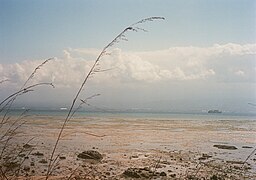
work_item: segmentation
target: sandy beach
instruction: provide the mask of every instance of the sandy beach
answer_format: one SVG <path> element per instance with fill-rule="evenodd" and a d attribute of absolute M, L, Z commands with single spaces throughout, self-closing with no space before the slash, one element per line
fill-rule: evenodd
<path fill-rule="evenodd" d="M 247 159 L 255 148 L 256 140 L 256 121 L 252 120 L 217 120 L 209 118 L 206 120 L 186 120 L 162 118 L 128 117 L 90 117 L 78 117 L 73 119 L 68 123 L 56 152 L 57 159 L 55 168 L 52 172 L 53 179 L 163 179 L 256 179 L 256 157 L 255 152 Z M 59 116 L 31 116 L 27 118 L 27 123 L 20 128 L 18 134 L 12 141 L 13 146 L 8 147 L 11 149 L 18 144 L 24 150 L 19 154 L 20 158 L 24 158 L 19 172 L 21 177 L 31 179 L 44 179 L 43 177 L 46 173 L 51 152 L 57 137 L 60 126 L 63 121 L 63 117 Z M 98 159 L 88 158 L 81 156 L 83 152 L 92 153 L 99 153 L 101 157 Z M 34 139 L 28 143 L 30 138 Z"/>

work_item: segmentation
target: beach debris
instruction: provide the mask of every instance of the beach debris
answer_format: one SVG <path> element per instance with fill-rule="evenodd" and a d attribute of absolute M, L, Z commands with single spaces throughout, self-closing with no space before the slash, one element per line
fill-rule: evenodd
<path fill-rule="evenodd" d="M 66 157 L 64 156 L 60 156 L 59 159 L 62 160 L 66 159 Z"/>
<path fill-rule="evenodd" d="M 210 178 L 210 180 L 224 180 L 224 178 L 220 176 L 214 175 L 213 174 Z"/>
<path fill-rule="evenodd" d="M 137 155 L 133 155 L 129 158 L 131 159 L 134 158 L 132 159 L 136 159 L 140 157 Z"/>
<path fill-rule="evenodd" d="M 44 156 L 44 154 L 37 151 L 37 152 L 32 154 L 32 155 L 37 156 Z"/>
<path fill-rule="evenodd" d="M 32 145 L 25 143 L 27 144 L 23 145 L 24 150 L 25 149 L 29 149 L 33 147 Z"/>
<path fill-rule="evenodd" d="M 162 172 L 161 171 L 160 176 L 166 176 L 168 175 L 164 172 Z"/>
<path fill-rule="evenodd" d="M 227 145 L 215 145 L 212 147 L 215 147 L 219 149 L 225 149 L 232 150 L 236 150 L 237 148 L 238 147 Z"/>
<path fill-rule="evenodd" d="M 122 173 L 127 177 L 134 178 L 148 178 L 153 177 L 166 176 L 168 175 L 164 172 L 158 173 L 160 172 L 154 172 L 150 170 L 151 169 L 147 167 L 141 168 L 131 168 L 131 167 L 127 169 Z"/>
<path fill-rule="evenodd" d="M 28 166 L 24 166 L 23 170 L 24 168 L 24 172 L 25 170 L 26 172 L 30 171 L 30 167 Z"/>
<path fill-rule="evenodd" d="M 233 164 L 244 164 L 244 162 L 242 161 L 238 161 L 228 160 L 225 162 Z"/>
<path fill-rule="evenodd" d="M 8 161 L 6 162 L 2 165 L 8 169 L 14 169 L 20 166 L 20 164 L 18 162 L 14 161 L 9 161 L 11 162 Z"/>
<path fill-rule="evenodd" d="M 124 175 L 128 177 L 135 178 L 148 178 L 152 176 L 153 176 L 153 172 L 147 169 L 141 168 L 129 168 L 123 172 Z"/>
<path fill-rule="evenodd" d="M 171 174 L 170 177 L 175 178 L 176 176 L 176 174 Z"/>
<path fill-rule="evenodd" d="M 198 160 L 205 160 L 211 158 L 213 156 L 203 153 L 201 157 L 198 158 Z"/>
<path fill-rule="evenodd" d="M 39 163 L 46 164 L 48 162 L 44 159 L 43 159 L 39 161 Z"/>
<path fill-rule="evenodd" d="M 103 159 L 103 156 L 97 151 L 91 150 L 87 150 L 89 151 L 84 151 L 81 153 L 79 153 L 77 157 L 83 159 L 88 159 L 99 160 L 99 161 Z"/>

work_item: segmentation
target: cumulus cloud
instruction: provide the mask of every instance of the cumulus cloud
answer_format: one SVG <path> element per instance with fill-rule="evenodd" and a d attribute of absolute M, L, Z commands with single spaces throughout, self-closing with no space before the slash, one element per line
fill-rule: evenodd
<path fill-rule="evenodd" d="M 120 49 L 112 49 L 109 55 L 104 57 L 100 64 L 101 70 L 112 69 L 108 71 L 97 73 L 91 80 L 91 82 L 104 84 L 110 82 L 153 83 L 163 81 L 184 81 L 199 80 L 220 81 L 227 82 L 232 81 L 237 81 L 241 82 L 245 81 L 255 82 L 255 66 L 256 44 L 248 44 L 242 45 L 229 43 L 221 45 L 217 44 L 209 47 L 173 47 L 168 49 L 144 52 L 127 52 Z M 49 82 L 53 81 L 56 86 L 73 86 L 80 85 L 84 77 L 89 70 L 100 50 L 96 49 L 74 49 L 70 48 L 63 51 L 63 57 L 59 57 L 51 61 L 39 70 L 33 80 L 37 82 Z M 8 79 L 17 84 L 24 83 L 34 68 L 42 62 L 41 60 L 28 60 L 20 63 L 10 64 L 0 64 L 0 75 L 2 79 Z"/>

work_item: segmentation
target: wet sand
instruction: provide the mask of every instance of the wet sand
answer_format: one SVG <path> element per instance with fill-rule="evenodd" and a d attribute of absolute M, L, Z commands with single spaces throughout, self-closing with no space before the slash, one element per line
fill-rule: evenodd
<path fill-rule="evenodd" d="M 55 170 L 53 171 L 54 179 L 62 179 L 69 176 L 78 179 L 137 179 L 131 175 L 137 174 L 141 177 L 138 179 L 147 179 L 151 178 L 149 171 L 153 172 L 155 179 L 176 179 L 203 178 L 208 179 L 218 177 L 229 179 L 256 179 L 256 157 L 255 153 L 244 163 L 246 159 L 254 149 L 256 144 L 256 120 L 186 120 L 150 118 L 133 118 L 111 117 L 106 118 L 98 117 L 91 117 L 83 118 L 79 117 L 71 120 L 65 129 L 63 136 L 57 149 L 56 155 L 59 154 L 62 158 L 58 160 Z M 41 176 L 45 175 L 47 167 L 47 163 L 43 163 L 42 159 L 49 163 L 50 154 L 57 136 L 60 127 L 64 117 L 36 116 L 28 117 L 28 122 L 19 129 L 20 133 L 13 141 L 18 142 L 22 147 L 31 137 L 35 137 L 28 145 L 32 145 L 26 159 L 23 164 L 23 169 L 20 173 L 37 179 Z M 103 155 L 103 159 L 99 161 L 89 160 L 85 160 L 77 157 L 78 154 L 87 150 L 91 150 L 99 152 Z M 232 146 L 237 149 L 229 149 L 214 147 L 214 145 L 224 145 L 228 147 Z M 35 152 L 40 152 L 44 156 L 37 156 Z M 132 168 L 128 173 L 124 173 L 128 168 Z M 24 171 L 24 167 L 29 167 L 28 171 Z"/>

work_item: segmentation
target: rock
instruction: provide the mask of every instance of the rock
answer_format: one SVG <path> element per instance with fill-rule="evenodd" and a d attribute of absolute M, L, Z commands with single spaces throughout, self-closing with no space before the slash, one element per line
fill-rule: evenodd
<path fill-rule="evenodd" d="M 143 170 L 148 171 L 150 171 L 150 168 L 148 167 L 144 167 Z"/>
<path fill-rule="evenodd" d="M 22 148 L 29 149 L 33 147 L 34 146 L 27 144 L 26 144 L 22 146 L 24 147 Z"/>
<path fill-rule="evenodd" d="M 63 160 L 67 158 L 65 156 L 61 156 L 60 155 L 59 159 Z"/>
<path fill-rule="evenodd" d="M 164 172 L 162 172 L 161 171 L 160 176 L 166 176 L 168 175 Z"/>
<path fill-rule="evenodd" d="M 123 176 L 124 175 L 131 178 L 149 178 L 153 176 L 153 175 L 156 176 L 158 175 L 158 177 L 160 173 L 157 174 L 156 172 L 154 175 L 154 173 L 146 168 L 129 168 L 123 172 Z"/>
<path fill-rule="evenodd" d="M 131 158 L 139 158 L 138 155 L 132 155 Z"/>
<path fill-rule="evenodd" d="M 129 177 L 134 178 L 140 178 L 141 177 L 139 173 L 138 172 L 137 168 L 127 168 L 129 169 L 125 170 L 123 174 Z"/>
<path fill-rule="evenodd" d="M 37 156 L 44 156 L 44 154 L 39 152 L 35 152 L 37 153 L 33 153 L 32 155 Z"/>
<path fill-rule="evenodd" d="M 242 146 L 242 148 L 252 148 L 254 147 L 248 146 Z"/>
<path fill-rule="evenodd" d="M 226 161 L 227 163 L 236 164 L 244 164 L 244 162 L 242 161 Z"/>
<path fill-rule="evenodd" d="M 174 178 L 175 176 L 176 178 L 176 174 L 171 174 L 170 176 Z"/>
<path fill-rule="evenodd" d="M 19 163 L 15 161 L 11 162 L 7 161 L 8 162 L 4 162 L 3 166 L 7 168 L 8 169 L 14 169 L 20 166 L 20 164 Z"/>
<path fill-rule="evenodd" d="M 35 166 L 35 164 L 36 163 L 32 162 L 31 161 L 30 166 Z"/>
<path fill-rule="evenodd" d="M 210 180 L 224 180 L 224 178 L 216 175 L 212 175 L 210 178 Z"/>
<path fill-rule="evenodd" d="M 238 147 L 227 145 L 215 145 L 212 147 L 215 147 L 219 149 L 225 149 L 232 150 L 236 150 L 237 148 Z"/>
<path fill-rule="evenodd" d="M 24 171 L 28 171 L 26 172 L 30 171 L 30 167 L 28 166 L 24 166 L 23 170 L 24 168 Z"/>
<path fill-rule="evenodd" d="M 23 154 L 20 154 L 17 156 L 21 157 L 25 157 L 27 155 Z"/>
<path fill-rule="evenodd" d="M 76 157 L 83 159 L 88 159 L 99 160 L 99 161 L 103 159 L 103 156 L 97 151 L 91 150 L 87 150 L 89 151 L 85 151 L 77 155 L 79 156 Z"/>
<path fill-rule="evenodd" d="M 199 157 L 198 160 L 205 160 L 212 157 L 211 155 L 205 154 L 203 152 L 202 157 Z"/>
<path fill-rule="evenodd" d="M 202 156 L 203 157 L 207 158 L 211 158 L 213 156 L 203 153 Z"/>
<path fill-rule="evenodd" d="M 44 159 L 43 159 L 39 161 L 39 163 L 46 164 L 48 162 Z"/>

